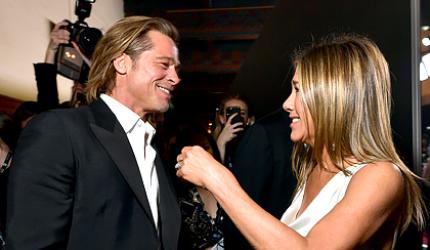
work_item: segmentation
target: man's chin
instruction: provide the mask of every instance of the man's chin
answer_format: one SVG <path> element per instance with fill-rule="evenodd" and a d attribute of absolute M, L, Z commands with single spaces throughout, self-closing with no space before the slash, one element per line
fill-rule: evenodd
<path fill-rule="evenodd" d="M 163 113 L 167 112 L 169 109 L 170 105 L 168 104 L 166 105 L 165 105 L 158 109 L 158 112 Z"/>

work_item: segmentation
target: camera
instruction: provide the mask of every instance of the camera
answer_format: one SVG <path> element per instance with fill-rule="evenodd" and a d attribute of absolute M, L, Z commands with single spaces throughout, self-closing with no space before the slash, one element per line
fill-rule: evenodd
<path fill-rule="evenodd" d="M 97 43 L 101 38 L 103 34 L 99 29 L 89 27 L 87 23 L 83 20 L 90 16 L 92 5 L 96 0 L 76 0 L 75 11 L 75 15 L 77 15 L 78 19 L 75 23 L 66 20 L 69 24 L 63 28 L 68 30 L 70 33 L 70 42 L 74 42 L 78 45 L 79 49 L 87 58 L 91 58 Z M 70 79 L 84 83 L 87 81 L 89 70 L 89 66 L 78 52 L 72 47 L 71 43 L 60 45 L 56 56 L 57 66 L 57 72 L 62 75 Z"/>
<path fill-rule="evenodd" d="M 241 115 L 241 108 L 239 107 L 233 106 L 235 107 L 227 107 L 225 113 L 226 113 L 226 117 L 227 119 L 236 112 L 237 115 L 232 118 L 231 123 L 232 124 L 238 123 L 240 122 L 244 124 L 244 121 Z"/>

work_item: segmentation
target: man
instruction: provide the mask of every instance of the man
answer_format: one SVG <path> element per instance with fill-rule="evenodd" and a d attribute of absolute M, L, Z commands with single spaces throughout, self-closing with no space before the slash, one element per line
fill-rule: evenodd
<path fill-rule="evenodd" d="M 180 225 L 180 214 L 173 189 L 159 158 L 151 144 L 155 129 L 144 119 L 149 112 L 165 112 L 168 108 L 172 92 L 180 81 L 177 74 L 178 60 L 178 51 L 175 43 L 178 36 L 176 28 L 169 22 L 160 18 L 128 17 L 121 20 L 109 29 L 97 46 L 93 58 L 87 91 L 88 106 L 75 109 L 53 110 L 36 117 L 22 133 L 11 169 L 7 209 L 6 239 L 9 249 L 101 249 L 105 250 L 114 249 L 176 249 Z"/>
<path fill-rule="evenodd" d="M 234 162 L 233 173 L 247 194 L 263 208 L 274 216 L 280 219 L 282 215 L 290 204 L 294 189 L 297 182 L 292 172 L 291 155 L 293 144 L 290 138 L 289 118 L 288 113 L 280 109 L 257 121 L 253 126 L 249 127 L 241 141 L 235 155 Z M 223 226 L 225 249 L 229 250 L 240 249 L 253 249 L 246 240 L 240 233 L 228 217 L 226 217 Z"/>

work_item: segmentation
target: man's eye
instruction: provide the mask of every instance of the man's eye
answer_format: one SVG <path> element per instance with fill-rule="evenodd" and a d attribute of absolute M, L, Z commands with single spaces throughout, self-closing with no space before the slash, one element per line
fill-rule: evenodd
<path fill-rule="evenodd" d="M 162 68 L 167 69 L 169 68 L 169 64 L 167 63 L 161 63 Z"/>

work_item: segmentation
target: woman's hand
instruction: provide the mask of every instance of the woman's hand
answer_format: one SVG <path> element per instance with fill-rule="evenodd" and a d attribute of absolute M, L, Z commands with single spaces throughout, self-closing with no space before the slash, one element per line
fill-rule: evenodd
<path fill-rule="evenodd" d="M 68 44 L 70 39 L 70 32 L 66 29 L 62 28 L 70 23 L 64 20 L 56 24 L 50 34 L 50 41 L 48 46 L 47 49 L 45 57 L 45 63 L 52 64 L 54 64 L 55 60 L 55 56 L 57 52 L 58 48 L 60 44 Z"/>
<path fill-rule="evenodd" d="M 243 131 L 244 129 L 244 124 L 241 122 L 231 124 L 232 119 L 239 114 L 235 113 L 229 117 L 224 125 L 224 127 L 221 132 L 217 140 L 217 144 L 219 142 L 223 145 L 225 146 L 226 143 L 230 141 L 237 136 L 237 132 Z"/>
<path fill-rule="evenodd" d="M 218 149 L 219 150 L 222 161 L 224 161 L 225 151 L 226 144 L 230 141 L 237 136 L 237 133 L 244 130 L 244 124 L 241 122 L 233 124 L 231 124 L 232 119 L 239 114 L 235 113 L 229 117 L 224 125 L 224 126 L 216 141 Z"/>
<path fill-rule="evenodd" d="M 206 188 L 220 181 L 223 171 L 227 171 L 226 168 L 213 158 L 211 154 L 199 146 L 187 146 L 182 149 L 181 154 L 177 155 L 177 160 L 180 165 L 177 171 L 177 176 L 182 178 L 198 186 Z"/>

